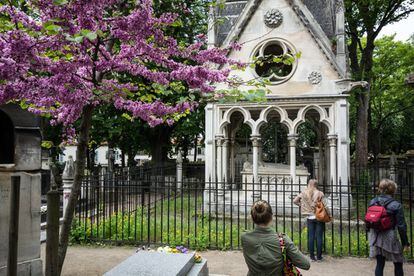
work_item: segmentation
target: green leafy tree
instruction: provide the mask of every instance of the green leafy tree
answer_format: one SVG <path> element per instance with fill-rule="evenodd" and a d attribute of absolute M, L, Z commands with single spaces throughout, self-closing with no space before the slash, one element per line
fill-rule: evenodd
<path fill-rule="evenodd" d="M 373 57 L 373 71 L 371 97 L 371 121 L 370 119 L 371 132 L 370 139 L 374 156 L 382 152 L 388 152 L 393 151 L 399 153 L 408 150 L 412 143 L 414 136 L 414 125 L 410 123 L 414 114 L 414 93 L 413 89 L 406 85 L 405 80 L 408 74 L 414 71 L 414 44 L 407 42 L 395 41 L 393 36 L 387 36 L 376 41 L 376 46 Z"/>
<path fill-rule="evenodd" d="M 204 110 L 205 104 L 201 104 L 195 111 L 185 118 L 184 118 L 177 124 L 176 124 L 171 136 L 175 146 L 180 149 L 183 153 L 183 158 L 186 160 L 190 149 L 193 148 L 195 152 L 193 162 L 197 161 L 197 150 L 200 142 L 204 142 L 205 126 L 204 122 L 205 120 L 205 114 Z"/>
<path fill-rule="evenodd" d="M 374 76 L 373 74 L 375 42 L 382 29 L 388 25 L 397 22 L 406 17 L 414 10 L 414 0 L 345 0 L 346 24 L 346 29 L 349 40 L 348 46 L 352 76 L 356 80 L 360 80 L 367 81 L 370 85 Z M 356 132 L 355 142 L 356 164 L 363 167 L 367 165 L 368 159 L 368 123 L 370 115 L 370 102 L 371 94 L 369 90 L 365 91 L 361 90 L 356 92 L 354 100 L 356 107 L 356 124 L 354 128 Z M 362 43 L 365 38 L 366 42 Z"/>

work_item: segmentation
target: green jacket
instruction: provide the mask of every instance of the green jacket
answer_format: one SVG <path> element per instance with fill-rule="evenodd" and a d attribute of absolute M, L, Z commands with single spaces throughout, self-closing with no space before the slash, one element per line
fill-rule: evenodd
<path fill-rule="evenodd" d="M 253 231 L 242 235 L 241 239 L 245 261 L 249 269 L 248 276 L 265 276 L 270 275 L 275 276 L 282 276 L 283 264 L 283 259 L 278 237 L 276 233 L 272 228 L 256 226 L 256 227 Z M 290 238 L 285 235 L 283 235 L 285 242 L 287 255 L 295 266 L 302 269 L 307 270 L 310 268 L 310 263 L 308 258 L 301 253 L 293 243 Z"/>

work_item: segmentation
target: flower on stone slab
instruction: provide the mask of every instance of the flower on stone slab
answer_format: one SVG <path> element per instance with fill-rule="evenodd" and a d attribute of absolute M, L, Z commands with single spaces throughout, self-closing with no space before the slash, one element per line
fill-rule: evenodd
<path fill-rule="evenodd" d="M 181 253 L 188 253 L 189 250 L 185 247 L 183 246 L 177 246 L 176 249 Z"/>
<path fill-rule="evenodd" d="M 196 252 L 194 256 L 194 259 L 195 263 L 201 263 L 202 262 L 202 258 L 201 255 Z"/>

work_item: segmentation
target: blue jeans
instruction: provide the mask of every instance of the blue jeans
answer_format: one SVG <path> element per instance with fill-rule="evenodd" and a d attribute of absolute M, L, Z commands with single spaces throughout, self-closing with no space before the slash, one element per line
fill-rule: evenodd
<path fill-rule="evenodd" d="M 308 233 L 308 249 L 310 253 L 310 257 L 313 259 L 315 258 L 314 251 L 315 240 L 316 240 L 317 254 L 317 259 L 322 259 L 323 234 L 324 230 L 325 224 L 326 223 L 318 221 L 315 219 L 307 219 Z"/>

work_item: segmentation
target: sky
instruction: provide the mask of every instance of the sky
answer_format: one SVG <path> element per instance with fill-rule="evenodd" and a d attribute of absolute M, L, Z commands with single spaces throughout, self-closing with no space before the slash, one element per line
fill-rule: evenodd
<path fill-rule="evenodd" d="M 414 13 L 411 13 L 409 17 L 405 19 L 391 25 L 386 26 L 380 33 L 380 37 L 386 35 L 392 35 L 392 34 L 396 33 L 396 39 L 401 41 L 405 41 L 410 38 L 410 36 L 414 34 Z"/>

